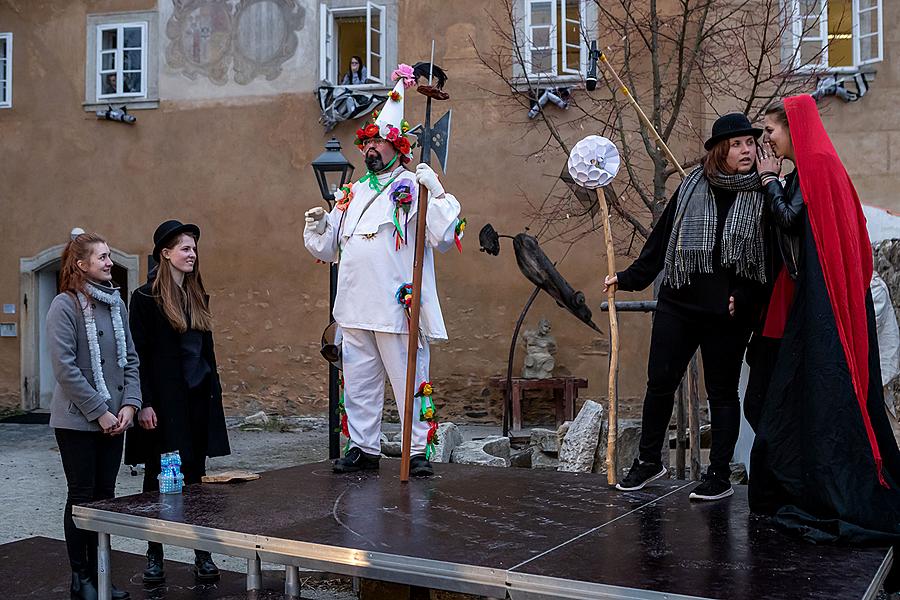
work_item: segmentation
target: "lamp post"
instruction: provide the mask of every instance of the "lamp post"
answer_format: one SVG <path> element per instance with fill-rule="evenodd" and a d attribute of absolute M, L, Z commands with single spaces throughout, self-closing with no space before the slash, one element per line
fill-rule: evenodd
<path fill-rule="evenodd" d="M 335 137 L 325 143 L 325 151 L 311 163 L 314 171 L 321 195 L 328 206 L 330 212 L 334 207 L 336 191 L 351 180 L 354 167 L 341 152 L 341 144 Z M 329 458 L 334 459 L 339 458 L 340 452 L 340 420 L 338 412 L 339 396 L 339 373 L 334 364 L 329 363 L 328 391 L 329 395 Z M 332 321 L 337 285 L 338 264 L 330 263 L 329 305 L 329 317 Z"/>

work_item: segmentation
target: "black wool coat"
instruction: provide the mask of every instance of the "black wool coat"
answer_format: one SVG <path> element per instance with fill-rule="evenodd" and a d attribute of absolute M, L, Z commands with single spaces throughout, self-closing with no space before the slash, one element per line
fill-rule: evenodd
<path fill-rule="evenodd" d="M 137 464 L 158 461 L 161 453 L 178 450 L 184 461 L 194 461 L 209 457 L 228 455 L 230 451 L 222 402 L 222 390 L 218 375 L 211 332 L 202 332 L 201 356 L 210 369 L 202 384 L 189 388 L 185 378 L 181 335 L 171 326 L 148 283 L 139 288 L 132 294 L 129 310 L 131 334 L 140 360 L 140 380 L 144 408 L 152 407 L 157 415 L 158 426 L 153 430 L 144 430 L 137 424 L 127 432 L 125 446 L 125 464 Z"/>

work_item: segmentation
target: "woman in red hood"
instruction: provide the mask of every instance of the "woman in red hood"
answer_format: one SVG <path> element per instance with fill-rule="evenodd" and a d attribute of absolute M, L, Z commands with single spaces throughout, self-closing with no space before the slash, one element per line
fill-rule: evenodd
<path fill-rule="evenodd" d="M 750 506 L 755 511 L 773 515 L 777 523 L 815 542 L 838 542 L 885 546 L 900 543 L 900 454 L 884 410 L 873 306 L 869 286 L 873 270 L 872 253 L 859 197 L 823 126 L 812 96 L 795 96 L 768 110 L 765 123 L 766 140 L 758 163 L 772 219 L 777 227 L 783 265 L 776 281 L 762 336 L 764 352 L 753 364 L 750 388 L 763 382 L 759 405 L 745 407 L 757 435 L 751 457 Z M 778 178 L 781 157 L 791 160 L 796 167 L 782 186 Z"/>

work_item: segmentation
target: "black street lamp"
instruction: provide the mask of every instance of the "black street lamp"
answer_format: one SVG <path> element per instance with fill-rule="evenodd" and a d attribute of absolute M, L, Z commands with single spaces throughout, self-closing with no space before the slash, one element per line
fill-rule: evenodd
<path fill-rule="evenodd" d="M 341 144 L 335 137 L 325 143 L 325 152 L 311 162 L 322 197 L 328 203 L 329 209 L 333 208 L 335 198 L 334 193 L 342 186 L 351 180 L 354 167 L 341 152 Z"/>
<path fill-rule="evenodd" d="M 335 201 L 335 192 L 342 186 L 350 182 L 354 167 L 341 152 L 341 144 L 335 137 L 325 143 L 325 151 L 311 163 L 317 180 L 322 198 L 328 204 L 329 210 L 333 209 Z M 328 381 L 329 399 L 329 458 L 335 459 L 340 457 L 340 419 L 338 410 L 339 398 L 339 373 L 334 364 L 329 364 L 329 377 Z M 332 321 L 337 285 L 338 264 L 330 263 L 329 316 Z"/>

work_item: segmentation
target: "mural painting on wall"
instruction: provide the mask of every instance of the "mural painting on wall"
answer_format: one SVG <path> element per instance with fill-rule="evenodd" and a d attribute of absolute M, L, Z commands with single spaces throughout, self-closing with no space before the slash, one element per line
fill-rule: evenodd
<path fill-rule="evenodd" d="M 203 75 L 219 86 L 228 83 L 230 70 L 236 83 L 246 85 L 259 76 L 271 81 L 280 75 L 284 63 L 294 55 L 298 46 L 296 32 L 303 28 L 305 20 L 305 9 L 299 5 L 299 0 L 172 0 L 174 11 L 166 26 L 166 35 L 169 41 L 166 51 L 167 65 L 193 80 Z"/>

